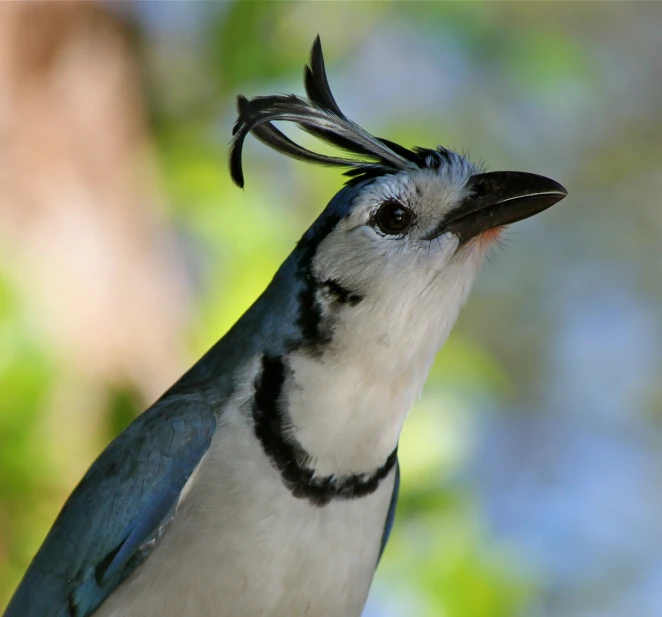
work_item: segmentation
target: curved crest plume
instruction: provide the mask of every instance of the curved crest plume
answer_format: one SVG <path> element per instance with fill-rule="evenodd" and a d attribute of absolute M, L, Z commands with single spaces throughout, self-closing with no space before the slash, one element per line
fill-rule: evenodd
<path fill-rule="evenodd" d="M 407 149 L 393 142 L 373 136 L 343 114 L 331 93 L 326 74 L 320 39 L 317 35 L 313 44 L 310 61 L 304 72 L 304 83 L 308 99 L 294 95 L 277 95 L 258 97 L 249 100 L 240 95 L 237 100 L 238 118 L 233 128 L 233 139 L 230 146 L 229 164 L 232 179 L 240 187 L 244 187 L 244 181 L 241 156 L 244 140 L 250 132 L 261 141 L 279 152 L 300 160 L 324 165 L 351 168 L 344 174 L 351 177 L 350 182 L 386 173 L 391 173 L 420 164 L 421 152 Z M 337 157 L 317 153 L 298 145 L 273 125 L 273 121 L 294 122 L 301 128 L 321 140 L 337 147 L 354 157 Z"/>

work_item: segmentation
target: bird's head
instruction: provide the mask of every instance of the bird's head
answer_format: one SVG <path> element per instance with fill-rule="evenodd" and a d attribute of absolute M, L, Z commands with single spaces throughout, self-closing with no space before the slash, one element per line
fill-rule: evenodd
<path fill-rule="evenodd" d="M 230 157 L 231 176 L 239 186 L 243 186 L 241 155 L 244 139 L 250 132 L 267 145 L 289 156 L 313 163 L 350 168 L 344 174 L 350 178 L 303 237 L 297 249 L 298 274 L 309 296 L 303 299 L 309 315 L 300 315 L 304 340 L 309 347 L 328 348 L 339 341 L 364 347 L 366 337 L 384 347 L 408 345 L 415 354 L 426 348 L 430 360 L 446 338 L 492 242 L 504 226 L 539 213 L 565 197 L 567 191 L 555 181 L 535 174 L 519 172 L 484 172 L 463 156 L 442 147 L 410 149 L 370 134 L 341 113 L 327 83 L 320 41 L 316 38 L 304 77 L 307 99 L 289 94 L 238 100 L 239 117 L 235 125 Z M 312 135 L 345 151 L 351 155 L 337 157 L 315 153 L 295 143 L 272 124 L 273 120 L 293 122 Z"/>

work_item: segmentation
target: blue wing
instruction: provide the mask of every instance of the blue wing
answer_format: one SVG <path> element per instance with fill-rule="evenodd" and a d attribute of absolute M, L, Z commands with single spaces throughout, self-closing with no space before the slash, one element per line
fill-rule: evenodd
<path fill-rule="evenodd" d="M 378 564 L 383 553 L 389 538 L 394 522 L 399 491 L 400 477 L 399 462 L 396 461 L 395 470 L 395 478 L 393 490 L 389 507 L 385 523 L 385 526 L 382 537 L 380 551 L 378 559 Z"/>
<path fill-rule="evenodd" d="M 129 574 L 145 559 L 173 516 L 182 489 L 209 446 L 216 427 L 213 411 L 201 397 L 190 394 L 171 394 L 162 399 L 136 419 L 121 435 L 110 444 L 89 470 L 66 503 L 9 604 L 4 617 L 88 617 Z"/>

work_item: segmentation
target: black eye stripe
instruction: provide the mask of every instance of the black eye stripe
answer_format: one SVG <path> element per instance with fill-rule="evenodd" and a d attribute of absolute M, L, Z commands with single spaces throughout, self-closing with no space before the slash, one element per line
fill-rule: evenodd
<path fill-rule="evenodd" d="M 400 235 L 406 232 L 411 226 L 415 217 L 412 211 L 397 200 L 387 200 L 381 204 L 373 214 L 371 218 L 371 224 L 387 235 Z"/>

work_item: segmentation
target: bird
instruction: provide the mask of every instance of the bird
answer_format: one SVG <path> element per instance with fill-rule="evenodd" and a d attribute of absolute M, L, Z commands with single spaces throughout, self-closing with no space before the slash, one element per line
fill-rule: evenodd
<path fill-rule="evenodd" d="M 552 179 L 528 172 L 488 171 L 448 148 L 409 148 L 370 133 L 342 113 L 328 84 L 320 37 L 316 37 L 304 75 L 305 96 L 284 94 L 237 99 L 238 114 L 229 148 L 229 170 L 234 183 L 244 188 L 242 149 L 249 133 L 275 151 L 305 162 L 344 169 L 345 182 L 296 245 L 259 298 L 215 345 L 99 455 L 67 500 L 10 601 L 3 617 L 360 617 L 394 522 L 399 486 L 398 443 L 404 421 L 423 386 L 436 354 L 445 342 L 485 258 L 504 227 L 544 211 L 567 196 L 567 189 Z M 338 150 L 338 155 L 317 153 L 289 138 L 273 122 L 288 122 Z"/>

